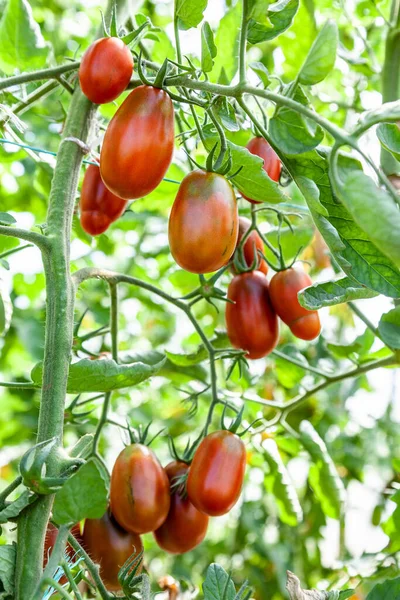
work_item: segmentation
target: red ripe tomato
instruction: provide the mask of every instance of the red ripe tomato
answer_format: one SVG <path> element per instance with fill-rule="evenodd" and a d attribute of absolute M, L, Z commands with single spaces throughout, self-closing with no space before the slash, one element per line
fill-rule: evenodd
<path fill-rule="evenodd" d="M 275 310 L 284 323 L 288 325 L 295 336 L 304 340 L 311 340 L 315 338 L 319 335 L 321 329 L 319 317 L 317 311 L 308 311 L 300 305 L 297 295 L 299 291 L 311 285 L 312 281 L 309 275 L 303 271 L 292 268 L 290 268 L 276 273 L 272 278 L 270 284 L 270 293 L 271 301 Z"/>
<path fill-rule="evenodd" d="M 102 179 L 110 191 L 119 196 L 126 199 L 136 199 L 147 195 L 157 187 L 163 178 L 172 160 L 174 145 L 174 111 L 172 102 L 168 94 L 161 89 L 146 85 L 142 85 L 132 91 L 119 108 L 109 124 L 104 139 L 100 159 L 100 167 Z"/>
<path fill-rule="evenodd" d="M 123 213 L 127 205 L 127 201 L 120 198 L 108 190 L 101 179 L 99 166 L 89 165 L 85 173 L 81 191 L 80 204 L 80 219 L 82 227 L 85 231 L 91 235 L 98 235 L 106 231 L 110 224 L 119 218 Z"/>
<path fill-rule="evenodd" d="M 249 267 L 254 263 L 255 253 L 258 254 L 258 251 L 264 252 L 264 244 L 260 236 L 254 229 L 250 234 L 245 243 L 243 249 L 243 253 L 246 265 Z M 239 219 L 239 231 L 237 245 L 238 246 L 241 240 L 251 225 L 251 221 L 245 217 L 240 216 Z M 268 263 L 258 255 L 258 265 L 256 269 L 266 274 L 268 271 Z"/>
<path fill-rule="evenodd" d="M 122 40 L 115 37 L 107 37 L 95 41 L 88 49 L 83 56 L 79 70 L 79 78 L 82 91 L 90 101 L 96 104 L 102 104 L 110 102 L 114 100 L 125 90 L 129 83 L 132 76 L 133 68 L 133 58 L 129 49 Z"/>
<path fill-rule="evenodd" d="M 170 509 L 166 520 L 161 527 L 154 532 L 154 536 L 158 545 L 169 553 L 180 554 L 190 551 L 202 542 L 207 532 L 208 523 L 209 519 L 207 515 L 197 510 L 190 501 L 188 497 L 183 497 L 176 491 L 172 491 Z M 164 468 L 171 484 L 174 478 L 186 474 L 189 468 L 187 464 L 181 462 L 173 461 Z"/>
<path fill-rule="evenodd" d="M 182 182 L 172 208 L 169 221 L 169 240 L 171 252 L 176 262 L 184 269 L 191 272 L 201 274 L 215 271 L 228 263 L 235 249 L 238 235 L 238 212 L 236 199 L 232 187 L 225 177 L 218 174 L 201 170 L 195 170 L 186 176 Z"/>
<path fill-rule="evenodd" d="M 217 516 L 225 514 L 235 505 L 240 495 L 244 477 L 246 464 L 246 452 L 244 444 L 237 435 L 229 431 L 218 431 L 205 436 L 195 453 L 189 472 L 187 483 L 187 492 L 190 500 L 199 511 L 211 516 Z"/>
<path fill-rule="evenodd" d="M 49 521 L 47 528 L 45 536 L 44 550 L 43 559 L 43 568 L 45 568 L 48 562 L 51 553 L 56 541 L 58 533 L 58 528 Z M 79 523 L 72 527 L 71 532 L 78 542 L 82 545 L 82 537 Z M 75 552 L 71 545 L 67 542 L 65 549 L 65 553 L 69 560 L 73 561 L 75 556 Z M 67 578 L 65 576 L 61 576 L 60 582 L 62 585 L 67 582 Z"/>
<path fill-rule="evenodd" d="M 111 510 L 115 518 L 123 528 L 134 533 L 144 533 L 153 531 L 160 527 L 167 517 L 170 506 L 169 479 L 154 453 L 147 446 L 135 443 L 128 446 L 120 453 L 114 465 L 111 477 L 110 496 Z"/>
<path fill-rule="evenodd" d="M 250 140 L 246 146 L 250 153 L 260 157 L 264 160 L 263 168 L 270 178 L 278 183 L 280 177 L 282 166 L 280 159 L 273 149 L 265 139 L 261 137 L 255 137 Z M 248 197 L 242 194 L 245 199 L 253 203 L 259 203 L 259 202 Z"/>
<path fill-rule="evenodd" d="M 264 357 L 274 349 L 278 340 L 278 320 L 270 301 L 267 278 L 259 270 L 236 275 L 230 283 L 227 296 L 235 303 L 226 303 L 226 318 L 227 332 L 232 345 L 236 348 L 247 350 L 247 358 L 254 359 Z"/>
<path fill-rule="evenodd" d="M 136 556 L 143 550 L 143 546 L 140 536 L 127 532 L 121 528 L 110 513 L 106 512 L 101 519 L 87 519 L 85 523 L 83 537 L 83 546 L 86 551 L 94 562 L 100 564 L 100 575 L 108 590 L 113 591 L 117 591 L 121 589 L 118 579 L 118 572 L 124 564 L 132 555 Z"/>

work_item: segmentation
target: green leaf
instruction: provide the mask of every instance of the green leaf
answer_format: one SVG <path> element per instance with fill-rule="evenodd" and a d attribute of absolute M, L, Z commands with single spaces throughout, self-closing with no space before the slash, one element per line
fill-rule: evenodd
<path fill-rule="evenodd" d="M 398 160 L 400 160 L 400 130 L 398 125 L 394 123 L 393 124 L 383 123 L 378 126 L 377 131 L 377 135 L 379 140 L 383 147 L 387 150 Z"/>
<path fill-rule="evenodd" d="M 334 179 L 335 191 L 339 198 L 360 228 L 367 234 L 369 238 L 380 251 L 393 261 L 392 262 L 400 269 L 400 212 L 391 196 L 383 189 L 378 187 L 372 179 L 361 171 L 353 170 L 344 178 Z"/>
<path fill-rule="evenodd" d="M 197 380 L 206 383 L 208 380 L 208 371 L 203 367 L 198 364 L 196 364 L 185 366 L 179 366 L 172 361 L 167 359 L 163 363 L 162 367 L 157 374 L 159 376 L 165 377 L 171 381 L 180 383 L 183 380 Z M 146 352 L 123 355 L 126 359 L 127 363 L 135 362 L 139 361 L 152 366 L 158 363 L 165 358 L 164 354 L 154 350 Z M 124 360 L 122 356 L 120 360 Z"/>
<path fill-rule="evenodd" d="M 265 460 L 269 467 L 269 472 L 265 477 L 265 485 L 267 490 L 273 494 L 276 504 L 280 519 L 285 523 L 291 526 L 296 526 L 303 519 L 302 509 L 298 499 L 296 491 L 290 479 L 289 475 L 280 455 L 275 441 L 271 439 L 267 439 L 262 444 Z"/>
<path fill-rule="evenodd" d="M 275 361 L 275 365 L 277 377 L 280 384 L 288 389 L 292 389 L 304 378 L 305 370 L 298 366 L 289 362 L 282 358 L 276 356 Z M 283 353 L 303 363 L 307 366 L 307 361 L 303 355 L 299 352 L 295 346 L 291 345 L 286 345 L 279 349 Z"/>
<path fill-rule="evenodd" d="M 14 542 L 12 545 L 0 545 L 0 593 L 4 591 L 6 599 L 8 597 L 14 598 L 15 573 L 16 555 L 17 546 Z"/>
<path fill-rule="evenodd" d="M 254 62 L 249 64 L 249 67 L 257 74 L 266 89 L 270 84 L 270 79 L 268 70 L 264 64 L 260 62 Z"/>
<path fill-rule="evenodd" d="M 298 295 L 299 303 L 305 308 L 309 310 L 317 310 L 323 307 L 331 306 L 350 301 L 361 299 L 375 298 L 378 294 L 364 286 L 358 285 L 348 277 L 344 277 L 336 281 L 317 283 L 301 291 Z"/>
<path fill-rule="evenodd" d="M 285 263 L 289 263 L 298 253 L 302 248 L 306 248 L 314 237 L 314 228 L 310 226 L 299 226 L 292 227 L 293 231 L 288 227 L 284 227 L 281 229 L 280 242 Z M 278 250 L 278 228 L 271 228 L 266 237 L 273 246 Z M 276 258 L 268 247 L 265 247 L 264 252 L 265 256 L 273 263 L 276 262 Z"/>
<path fill-rule="evenodd" d="M 234 584 L 232 580 L 225 570 L 220 565 L 213 563 L 207 568 L 206 578 L 203 584 L 203 588 L 204 600 L 234 600 L 236 592 Z"/>
<path fill-rule="evenodd" d="M 357 337 L 354 342 L 346 345 L 344 344 L 338 344 L 328 343 L 327 346 L 328 350 L 338 359 L 349 358 L 355 359 L 367 356 L 375 340 L 375 335 L 371 330 L 367 328 L 364 333 Z"/>
<path fill-rule="evenodd" d="M 105 392 L 137 385 L 152 376 L 158 373 L 163 366 L 165 359 L 153 365 L 147 365 L 141 362 L 123 365 L 118 365 L 114 360 L 96 360 L 84 359 L 70 365 L 67 387 L 67 393 L 98 392 Z M 38 363 L 33 369 L 31 373 L 32 381 L 38 384 L 42 384 L 43 367 L 43 363 Z"/>
<path fill-rule="evenodd" d="M 210 80 L 214 82 L 229 84 L 232 80 L 238 69 L 238 63 L 239 41 L 242 11 L 242 2 L 237 2 L 236 5 L 229 9 L 222 18 L 215 36 L 215 43 L 218 49 L 218 53 L 214 61 L 214 66 L 210 74 Z M 224 81 L 220 81 L 223 76 Z"/>
<path fill-rule="evenodd" d="M 390 499 L 397 505 L 394 511 L 388 519 L 382 524 L 382 528 L 384 532 L 390 539 L 389 545 L 387 546 L 386 550 L 392 553 L 398 552 L 400 549 L 400 489 Z"/>
<path fill-rule="evenodd" d="M 272 139 L 280 150 L 288 155 L 294 155 L 303 153 L 313 149 L 320 144 L 324 137 L 324 133 L 321 127 L 294 110 L 284 107 L 279 107 L 270 121 L 269 130 Z M 306 96 L 303 90 L 298 86 L 293 98 L 305 106 L 309 104 Z"/>
<path fill-rule="evenodd" d="M 400 306 L 398 306 L 382 316 L 380 320 L 378 328 L 384 342 L 386 344 L 390 347 L 396 349 L 400 349 Z"/>
<path fill-rule="evenodd" d="M 383 583 L 376 585 L 368 595 L 367 594 L 366 600 L 397 600 L 400 596 L 400 577 L 396 578 L 397 579 L 388 580 Z"/>
<path fill-rule="evenodd" d="M 315 494 L 321 505 L 323 512 L 329 517 L 335 519 L 339 519 L 342 513 L 345 494 L 345 489 L 327 449 L 325 443 L 313 427 L 309 421 L 302 421 L 300 425 L 300 440 L 306 450 L 309 454 L 313 462 L 309 472 L 309 480 Z"/>
<path fill-rule="evenodd" d="M 285 163 L 295 181 L 307 202 L 315 223 L 322 235 L 339 265 L 346 274 L 357 283 L 390 297 L 400 297 L 400 272 L 390 259 L 381 252 L 371 241 L 365 232 L 355 223 L 347 209 L 334 197 L 329 178 L 329 170 L 325 152 L 321 150 L 286 158 Z M 354 161 L 345 156 L 340 159 L 346 165 L 349 160 L 353 166 Z"/>
<path fill-rule="evenodd" d="M 252 18 L 249 21 L 247 36 L 248 41 L 252 44 L 255 44 L 273 39 L 289 28 L 292 23 L 297 11 L 299 7 L 299 0 L 278 0 L 277 2 L 270 4 L 266 13 L 267 22 L 263 24 Z"/>
<path fill-rule="evenodd" d="M 178 22 L 179 28 L 185 30 L 193 27 L 197 27 L 202 20 L 204 11 L 207 6 L 208 0 L 176 0 L 176 15 L 178 18 Z"/>
<path fill-rule="evenodd" d="M 202 343 L 195 352 L 188 354 L 173 353 L 168 351 L 165 352 L 168 359 L 176 365 L 183 367 L 194 365 L 198 364 L 208 358 L 208 351 Z M 215 349 L 223 349 L 231 347 L 230 341 L 226 333 L 216 331 L 216 337 L 210 340 L 210 341 Z"/>
<path fill-rule="evenodd" d="M 8 521 L 16 518 L 20 513 L 23 510 L 38 498 L 37 494 L 32 494 L 29 490 L 25 490 L 16 500 L 7 505 L 4 509 L 0 511 L 0 524 L 6 523 Z"/>
<path fill-rule="evenodd" d="M 34 20 L 31 7 L 27 0 L 8 0 L 0 24 L 0 69 L 7 74 L 12 74 L 17 67 L 20 71 L 38 69 L 46 64 L 49 51 L 49 46 L 46 42 L 41 33 L 38 25 Z"/>
<path fill-rule="evenodd" d="M 7 213 L 3 212 L 0 212 L 0 223 L 1 225 L 5 225 L 7 226 L 12 225 L 16 223 L 16 219 L 11 215 Z"/>
<path fill-rule="evenodd" d="M 236 116 L 234 108 L 231 103 L 226 97 L 221 96 L 216 99 L 213 105 L 221 122 L 225 128 L 229 131 L 239 131 L 240 128 L 236 120 Z"/>
<path fill-rule="evenodd" d="M 214 42 L 214 37 L 213 32 L 207 20 L 202 26 L 201 33 L 201 64 L 203 72 L 208 72 L 212 71 L 214 63 L 214 59 L 217 55 L 217 47 Z"/>
<path fill-rule="evenodd" d="M 318 34 L 300 71 L 298 79 L 301 84 L 306 85 L 313 85 L 322 81 L 334 67 L 336 56 L 338 40 L 338 32 L 336 22 L 328 20 Z"/>
<path fill-rule="evenodd" d="M 11 299 L 4 281 L 0 277 L 0 336 L 4 336 L 7 332 L 10 326 L 12 317 L 13 309 Z"/>
<path fill-rule="evenodd" d="M 56 493 L 53 508 L 53 516 L 56 523 L 60 525 L 71 525 L 80 521 L 85 518 L 101 518 L 107 509 L 108 497 L 108 482 L 103 469 L 99 464 L 98 459 L 91 459 L 81 467 L 70 479 L 65 482 L 62 488 Z"/>

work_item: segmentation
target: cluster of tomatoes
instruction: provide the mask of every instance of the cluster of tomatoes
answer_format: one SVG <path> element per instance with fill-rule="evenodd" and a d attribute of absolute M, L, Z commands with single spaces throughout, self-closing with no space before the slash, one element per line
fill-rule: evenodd
<path fill-rule="evenodd" d="M 163 468 L 152 450 L 142 443 L 133 443 L 126 447 L 117 458 L 111 475 L 110 496 L 110 507 L 101 519 L 86 519 L 82 535 L 79 524 L 71 530 L 93 561 L 100 564 L 100 574 L 107 588 L 112 591 L 119 590 L 118 571 L 132 555 L 137 556 L 144 548 L 139 535 L 152 532 L 158 545 L 169 553 L 180 554 L 191 550 L 202 542 L 207 532 L 209 516 L 220 516 L 230 511 L 239 498 L 244 478 L 246 461 L 246 450 L 241 438 L 231 430 L 220 430 L 207 435 L 197 448 L 190 464 L 181 460 L 175 460 Z M 57 537 L 57 528 L 50 523 L 46 534 L 45 563 Z M 68 557 L 73 558 L 73 551 L 70 545 L 67 549 Z"/>

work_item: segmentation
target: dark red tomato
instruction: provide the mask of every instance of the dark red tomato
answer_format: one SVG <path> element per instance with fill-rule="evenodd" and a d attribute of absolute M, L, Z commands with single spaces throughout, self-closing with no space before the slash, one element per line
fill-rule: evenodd
<path fill-rule="evenodd" d="M 244 444 L 238 436 L 229 431 L 217 431 L 206 436 L 201 443 L 195 453 L 189 472 L 187 483 L 187 492 L 190 500 L 199 511 L 211 516 L 218 516 L 228 513 L 236 503 L 240 495 L 244 477 L 246 464 L 246 452 Z"/>
<path fill-rule="evenodd" d="M 215 271 L 228 263 L 235 249 L 238 235 L 238 212 L 236 198 L 232 187 L 226 178 L 218 174 L 201 170 L 195 170 L 186 176 L 182 182 L 172 208 L 169 221 L 169 240 L 171 252 L 176 262 L 184 269 L 191 272 L 201 274 Z"/>
<path fill-rule="evenodd" d="M 167 519 L 160 528 L 154 532 L 154 536 L 159 546 L 167 552 L 175 554 L 181 554 L 190 551 L 202 542 L 207 532 L 208 523 L 209 519 L 207 515 L 197 510 L 190 501 L 187 496 L 183 497 L 176 491 L 171 490 L 171 504 Z M 187 464 L 181 462 L 173 461 L 164 468 L 171 484 L 176 477 L 186 474 L 189 468 Z"/>
<path fill-rule="evenodd" d="M 101 519 L 87 519 L 85 523 L 83 537 L 83 544 L 84 548 L 94 562 L 100 564 L 100 575 L 108 590 L 113 591 L 117 591 L 121 589 L 118 579 L 118 572 L 124 564 L 132 555 L 136 556 L 143 550 L 143 546 L 140 536 L 127 532 L 121 528 L 110 513 L 106 512 Z"/>
<path fill-rule="evenodd" d="M 266 261 L 259 256 L 258 251 L 264 252 L 264 244 L 260 236 L 254 229 L 250 234 L 245 243 L 243 249 L 243 253 L 246 265 L 250 268 L 254 262 L 255 252 L 258 256 L 258 264 L 257 269 L 265 274 L 268 272 L 268 265 Z M 241 240 L 251 225 L 251 221 L 245 217 L 240 216 L 239 219 L 239 231 L 237 245 L 238 246 Z"/>
<path fill-rule="evenodd" d="M 119 196 L 126 199 L 136 199 L 147 195 L 157 187 L 163 178 L 172 160 L 174 145 L 174 111 L 172 102 L 168 94 L 162 90 L 154 87 L 143 85 L 133 90 L 121 105 L 109 124 L 104 139 L 100 159 L 100 168 L 103 181 L 110 191 Z"/>
<path fill-rule="evenodd" d="M 265 139 L 261 137 L 255 137 L 250 140 L 246 146 L 250 153 L 260 157 L 264 160 L 263 168 L 270 178 L 278 183 L 280 177 L 282 166 L 280 159 L 273 149 Z M 242 194 L 245 199 L 253 203 L 259 203 L 259 202 L 248 197 Z"/>
<path fill-rule="evenodd" d="M 122 40 L 115 37 L 107 37 L 95 41 L 88 49 L 83 56 L 79 70 L 79 77 L 81 89 L 88 99 L 97 104 L 102 104 L 110 102 L 114 100 L 125 90 L 129 83 L 132 76 L 133 68 L 133 58 L 129 49 Z"/>
<path fill-rule="evenodd" d="M 55 544 L 57 538 L 58 532 L 58 528 L 49 521 L 47 528 L 45 536 L 44 550 L 43 559 L 43 569 L 47 565 L 51 552 Z M 82 537 L 81 533 L 80 524 L 78 523 L 72 527 L 71 532 L 78 542 L 82 545 Z M 75 552 L 73 548 L 67 543 L 65 550 L 66 555 L 72 562 L 75 556 Z M 60 582 L 62 585 L 67 582 L 67 578 L 65 576 L 61 576 Z"/>
<path fill-rule="evenodd" d="M 102 181 L 99 167 L 93 165 L 89 165 L 85 173 L 81 191 L 80 204 L 80 219 L 82 227 L 85 231 L 91 235 L 98 235 L 106 231 L 110 224 L 119 218 L 123 213 L 127 205 L 127 201 L 120 198 L 108 190 Z"/>
<path fill-rule="evenodd" d="M 300 305 L 297 295 L 304 288 L 312 285 L 312 281 L 309 275 L 303 271 L 292 268 L 290 268 L 276 273 L 272 278 L 270 284 L 270 296 L 274 309 L 282 320 L 289 326 L 293 334 L 297 337 L 304 340 L 311 340 L 315 338 L 319 335 L 321 329 L 319 317 L 317 311 L 308 311 Z"/>
<path fill-rule="evenodd" d="M 230 283 L 227 296 L 235 303 L 226 303 L 226 319 L 227 331 L 231 344 L 236 348 L 247 350 L 247 358 L 254 359 L 264 357 L 274 349 L 278 340 L 278 320 L 271 303 L 269 295 L 268 282 L 264 274 L 259 271 L 253 271 L 236 275 Z"/>
<path fill-rule="evenodd" d="M 122 451 L 115 462 L 111 476 L 110 497 L 111 509 L 115 518 L 123 528 L 134 533 L 144 533 L 153 531 L 160 527 L 167 517 L 170 506 L 169 479 L 154 453 L 147 446 L 140 444 L 131 444 Z"/>

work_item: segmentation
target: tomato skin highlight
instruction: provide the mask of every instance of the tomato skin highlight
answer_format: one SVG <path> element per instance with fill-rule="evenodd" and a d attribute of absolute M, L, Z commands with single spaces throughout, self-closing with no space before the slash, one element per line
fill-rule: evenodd
<path fill-rule="evenodd" d="M 198 510 L 210 516 L 219 516 L 228 513 L 239 499 L 244 479 L 246 464 L 246 452 L 244 444 L 237 435 L 229 431 L 217 431 L 206 436 L 202 441 L 196 451 L 190 468 L 187 483 L 187 492 L 190 500 Z"/>
<path fill-rule="evenodd" d="M 270 300 L 268 281 L 260 271 L 247 272 L 235 276 L 228 287 L 228 298 L 235 303 L 226 303 L 226 322 L 228 336 L 232 345 L 236 348 L 247 350 L 247 358 L 254 359 L 264 357 L 274 349 L 278 341 L 279 330 L 277 317 Z"/>
<path fill-rule="evenodd" d="M 250 140 L 246 146 L 250 153 L 260 157 L 264 160 L 263 169 L 273 181 L 279 182 L 282 166 L 280 159 L 268 142 L 263 137 L 255 137 Z M 258 204 L 261 201 L 254 200 L 242 194 L 243 198 L 252 203 Z"/>
<path fill-rule="evenodd" d="M 258 254 L 258 250 L 264 253 L 264 244 L 260 236 L 254 229 L 248 237 L 243 247 L 243 254 L 245 262 L 248 267 L 251 267 L 254 262 L 255 252 Z M 251 225 L 251 221 L 245 217 L 241 216 L 239 218 L 239 233 L 236 247 L 238 247 L 241 240 Z M 258 263 L 257 269 L 266 275 L 268 271 L 268 265 L 266 261 L 258 255 Z M 233 272 L 236 272 L 235 268 L 233 266 Z"/>
<path fill-rule="evenodd" d="M 309 311 L 302 307 L 299 302 L 297 296 L 298 292 L 306 287 L 312 285 L 312 281 L 309 275 L 303 271 L 294 268 L 290 268 L 276 273 L 272 278 L 270 284 L 270 291 L 271 301 L 275 310 L 283 322 L 287 324 L 295 336 L 301 339 L 309 341 L 315 339 L 319 335 L 321 328 L 319 317 L 317 311 Z"/>
<path fill-rule="evenodd" d="M 133 72 L 133 58 L 129 49 L 123 41 L 115 37 L 106 37 L 95 41 L 88 49 L 83 56 L 81 62 L 79 70 L 79 80 L 82 91 L 89 100 L 96 104 L 102 104 L 110 102 L 114 100 L 125 90 L 129 83 Z"/>
<path fill-rule="evenodd" d="M 99 167 L 93 165 L 89 165 L 85 173 L 82 186 L 80 200 L 80 219 L 82 227 L 85 231 L 91 235 L 98 235 L 107 230 L 111 223 L 118 219 L 123 213 L 127 205 L 127 201 L 118 197 L 108 190 L 102 181 Z"/>
<path fill-rule="evenodd" d="M 111 512 L 121 527 L 130 532 L 139 534 L 153 531 L 161 526 L 167 517 L 170 506 L 169 479 L 154 453 L 147 446 L 136 443 L 128 446 L 120 453 L 114 465 L 111 477 L 110 494 Z"/>
<path fill-rule="evenodd" d="M 138 555 L 143 549 L 143 545 L 141 539 L 138 535 L 127 532 L 119 526 L 108 510 L 101 519 L 86 519 L 84 527 L 83 540 L 83 546 L 86 551 L 94 562 L 100 564 L 100 575 L 106 587 L 110 591 L 117 591 L 121 589 L 118 579 L 118 573 L 120 569 L 132 554 Z"/>
<path fill-rule="evenodd" d="M 215 271 L 228 263 L 235 249 L 238 235 L 238 211 L 236 198 L 232 187 L 226 178 L 218 174 L 204 171 L 199 169 L 192 172 L 183 179 L 173 205 L 169 220 L 169 242 L 172 255 L 179 266 L 190 272 L 201 274 Z"/>
<path fill-rule="evenodd" d="M 121 105 L 108 125 L 101 150 L 100 161 L 100 168 L 102 179 L 109 190 L 124 199 L 136 199 L 147 195 L 157 187 L 163 178 L 171 162 L 174 148 L 174 111 L 172 102 L 168 94 L 163 90 L 146 85 L 142 85 L 133 90 Z"/>
<path fill-rule="evenodd" d="M 171 491 L 171 506 L 166 520 L 161 527 L 154 532 L 154 536 L 157 543 L 161 548 L 170 553 L 175 554 L 181 554 L 190 551 L 200 544 L 205 538 L 207 531 L 209 519 L 207 515 L 196 509 L 187 496 L 182 498 L 177 491 Z M 189 469 L 189 465 L 174 460 L 165 467 L 165 471 L 171 484 L 177 476 L 186 474 Z"/>

